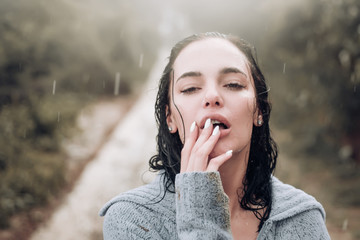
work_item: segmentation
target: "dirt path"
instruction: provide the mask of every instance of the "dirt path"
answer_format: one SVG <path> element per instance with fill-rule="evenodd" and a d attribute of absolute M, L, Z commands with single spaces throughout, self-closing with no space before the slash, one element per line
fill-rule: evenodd
<path fill-rule="evenodd" d="M 154 117 L 154 105 L 157 85 L 157 81 L 165 65 L 166 56 L 165 52 L 161 52 L 155 65 L 150 75 L 141 97 L 132 108 L 127 115 L 115 129 L 107 141 L 98 152 L 97 156 L 87 165 L 73 190 L 66 198 L 63 204 L 57 209 L 48 223 L 38 229 L 31 238 L 32 240 L 55 239 L 70 240 L 75 239 L 79 240 L 102 239 L 102 223 L 103 219 L 98 216 L 98 212 L 104 203 L 117 194 L 142 184 L 151 180 L 153 176 L 147 170 L 147 161 L 155 152 L 155 141 L 156 129 Z"/>

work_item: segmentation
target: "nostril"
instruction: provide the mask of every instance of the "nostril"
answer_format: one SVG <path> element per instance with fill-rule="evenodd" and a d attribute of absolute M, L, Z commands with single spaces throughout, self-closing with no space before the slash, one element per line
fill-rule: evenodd
<path fill-rule="evenodd" d="M 204 106 L 207 107 L 213 106 L 220 107 L 221 105 L 221 101 L 220 101 L 216 99 L 216 101 L 214 98 L 214 101 L 210 100 L 205 100 L 204 102 Z"/>
<path fill-rule="evenodd" d="M 220 102 L 216 101 L 214 104 L 214 105 L 219 106 L 220 106 Z M 210 102 L 206 102 L 205 105 L 207 107 L 211 105 Z"/>

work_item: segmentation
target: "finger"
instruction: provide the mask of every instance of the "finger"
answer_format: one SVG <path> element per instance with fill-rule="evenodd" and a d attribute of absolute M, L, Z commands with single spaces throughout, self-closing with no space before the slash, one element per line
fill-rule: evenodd
<path fill-rule="evenodd" d="M 211 171 L 218 171 L 218 170 L 223 163 L 224 163 L 232 157 L 232 150 L 230 150 L 225 153 L 214 158 L 209 161 L 209 164 L 206 170 L 206 171 L 210 172 Z"/>
<path fill-rule="evenodd" d="M 207 140 L 207 141 L 202 144 L 202 145 L 197 151 L 195 155 L 197 160 L 196 161 L 196 165 L 195 167 L 196 171 L 204 171 L 207 169 L 208 165 L 208 161 L 209 157 L 208 157 L 213 150 L 220 137 L 220 133 L 219 126 L 216 126 L 211 135 Z"/>
<path fill-rule="evenodd" d="M 190 152 L 189 151 L 189 156 L 188 161 L 186 167 L 187 171 L 204 171 L 207 169 L 205 168 L 201 168 L 201 163 L 207 162 L 207 155 L 201 154 L 202 153 L 197 150 L 200 149 L 203 145 L 205 141 L 207 141 L 210 135 L 212 130 L 211 119 L 207 119 L 205 123 L 204 127 L 201 133 L 200 132 L 198 127 L 197 129 L 198 131 L 197 138 L 193 139 L 195 141 Z"/>
<path fill-rule="evenodd" d="M 198 128 L 195 121 L 191 125 L 188 137 L 185 140 L 185 142 L 183 148 L 181 152 L 181 167 L 180 172 L 185 172 L 188 166 L 190 156 L 193 148 L 198 136 Z"/>
<path fill-rule="evenodd" d="M 210 118 L 206 120 L 204 127 L 197 140 L 194 146 L 193 151 L 197 152 L 196 151 L 203 146 L 203 145 L 209 138 L 210 137 L 213 130 L 213 127 L 211 123 L 211 119 Z"/>

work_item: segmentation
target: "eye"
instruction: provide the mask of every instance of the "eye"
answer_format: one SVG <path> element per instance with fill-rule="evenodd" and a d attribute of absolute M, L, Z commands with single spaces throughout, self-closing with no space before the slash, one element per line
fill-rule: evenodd
<path fill-rule="evenodd" d="M 245 88 L 245 86 L 238 83 L 229 83 L 224 86 L 227 88 L 233 90 L 240 90 L 244 88 Z"/>
<path fill-rule="evenodd" d="M 199 90 L 201 88 L 195 87 L 190 87 L 188 88 L 187 88 L 183 90 L 180 91 L 181 93 L 186 94 L 190 94 L 195 92 Z"/>

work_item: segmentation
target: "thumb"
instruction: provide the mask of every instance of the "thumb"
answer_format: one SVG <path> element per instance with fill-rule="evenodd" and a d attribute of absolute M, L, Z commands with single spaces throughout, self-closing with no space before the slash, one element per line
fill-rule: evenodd
<path fill-rule="evenodd" d="M 233 150 L 230 150 L 225 153 L 218 156 L 212 159 L 210 159 L 208 166 L 206 170 L 207 171 L 209 172 L 214 171 L 218 171 L 218 170 L 222 164 L 232 157 Z"/>

